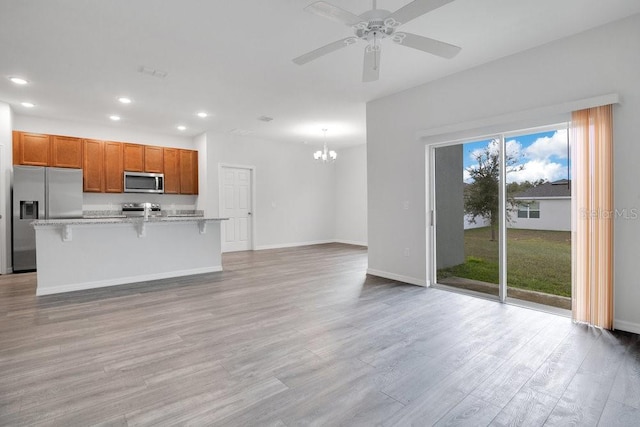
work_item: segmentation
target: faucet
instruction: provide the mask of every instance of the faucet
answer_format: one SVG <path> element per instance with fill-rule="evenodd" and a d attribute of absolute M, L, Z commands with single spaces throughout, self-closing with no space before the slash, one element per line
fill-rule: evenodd
<path fill-rule="evenodd" d="M 145 203 L 143 204 L 144 208 L 144 220 L 147 221 L 149 217 L 149 213 L 151 208 L 151 204 L 149 203 Z"/>

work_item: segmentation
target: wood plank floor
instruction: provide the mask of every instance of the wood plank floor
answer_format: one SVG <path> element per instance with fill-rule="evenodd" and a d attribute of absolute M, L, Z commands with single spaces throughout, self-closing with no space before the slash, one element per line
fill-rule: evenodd
<path fill-rule="evenodd" d="M 435 289 L 427 289 L 366 276 L 366 249 L 346 245 L 334 244 L 289 249 L 227 254 L 222 258 L 225 272 L 35 298 L 35 274 L 0 276 L 0 425 L 170 425 L 293 426 L 303 425 L 388 426 L 625 425 L 640 426 L 640 340 L 633 334 L 603 332 L 573 324 L 566 318 Z"/>

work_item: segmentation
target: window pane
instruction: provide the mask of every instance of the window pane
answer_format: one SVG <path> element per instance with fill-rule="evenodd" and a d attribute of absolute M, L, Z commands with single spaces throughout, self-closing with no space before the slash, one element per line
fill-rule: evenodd
<path fill-rule="evenodd" d="M 567 178 L 569 173 L 569 160 L 567 154 L 567 129 L 560 129 L 556 131 L 517 135 L 507 139 L 508 168 L 507 173 L 507 198 L 518 207 L 517 217 L 514 211 L 507 223 L 507 297 L 531 301 L 566 308 L 570 308 L 571 284 L 571 264 L 570 183 Z M 550 167 L 541 168 L 541 162 Z"/>

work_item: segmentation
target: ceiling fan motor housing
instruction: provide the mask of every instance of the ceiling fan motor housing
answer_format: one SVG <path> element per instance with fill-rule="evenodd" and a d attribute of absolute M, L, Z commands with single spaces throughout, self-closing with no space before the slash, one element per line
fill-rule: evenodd
<path fill-rule="evenodd" d="M 392 35 L 396 28 L 386 26 L 383 20 L 377 20 L 373 21 L 369 21 L 368 23 L 362 23 L 354 27 L 356 37 L 365 40 L 371 40 L 374 36 L 378 38 L 383 38 Z"/>

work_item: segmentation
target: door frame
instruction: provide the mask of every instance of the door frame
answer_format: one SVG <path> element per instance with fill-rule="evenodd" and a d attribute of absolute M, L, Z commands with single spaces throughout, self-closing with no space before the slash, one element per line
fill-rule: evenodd
<path fill-rule="evenodd" d="M 223 169 L 227 168 L 242 169 L 249 170 L 250 174 L 251 194 L 250 196 L 251 206 L 250 210 L 251 214 L 249 240 L 250 238 L 250 250 L 254 251 L 256 247 L 257 230 L 256 223 L 256 170 L 255 166 L 249 165 L 244 165 L 229 163 L 218 163 L 218 217 L 222 217 L 223 197 L 223 186 L 224 182 L 223 175 Z M 222 229 L 220 234 L 221 244 L 221 249 L 223 244 L 222 239 Z"/>
<path fill-rule="evenodd" d="M 506 159 L 506 143 L 508 138 L 534 133 L 556 130 L 569 127 L 569 121 L 550 122 L 554 124 L 517 128 L 507 131 L 498 131 L 494 133 L 483 134 L 438 142 L 425 143 L 425 172 L 426 246 L 426 270 L 427 286 L 437 285 L 436 249 L 435 196 L 436 179 L 435 174 L 435 152 L 437 148 L 481 140 L 490 139 L 497 139 L 499 143 L 499 163 L 504 166 Z M 499 171 L 499 206 L 501 214 L 499 218 L 498 232 L 499 252 L 499 289 L 498 300 L 503 303 L 507 302 L 508 295 L 507 270 L 507 223 L 505 215 L 506 209 L 506 169 L 502 166 Z"/>
<path fill-rule="evenodd" d="M 11 250 L 12 237 L 8 230 L 10 230 L 11 218 L 12 212 L 7 210 L 7 206 L 11 206 L 11 170 L 7 168 L 6 157 L 6 144 L 0 144 L 0 171 L 4 179 L 0 179 L 0 267 L 0 274 L 7 274 L 13 272 L 8 269 L 8 260 L 7 251 Z"/>

